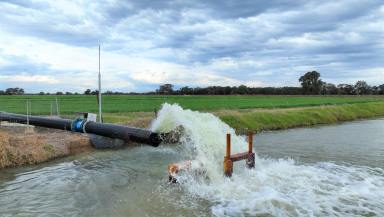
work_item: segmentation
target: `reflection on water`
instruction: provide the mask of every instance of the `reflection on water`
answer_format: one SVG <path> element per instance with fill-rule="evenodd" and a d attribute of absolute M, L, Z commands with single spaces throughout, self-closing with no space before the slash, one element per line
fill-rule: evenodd
<path fill-rule="evenodd" d="M 255 139 L 257 152 L 262 156 L 269 156 L 275 158 L 279 158 L 290 157 L 301 162 L 311 162 L 328 161 L 340 163 L 346 163 L 384 168 L 384 119 L 379 120 L 359 121 L 337 125 L 315 127 L 311 128 L 291 129 L 290 130 L 265 132 L 256 136 Z"/>
<path fill-rule="evenodd" d="M 248 170 L 239 162 L 232 179 L 222 178 L 201 183 L 196 179 L 174 186 L 167 185 L 166 168 L 168 164 L 185 158 L 181 153 L 180 146 L 164 145 L 158 148 L 141 146 L 114 151 L 98 151 L 90 154 L 61 159 L 50 163 L 37 166 L 3 170 L 0 174 L 0 216 L 159 216 L 246 216 L 261 215 L 308 216 L 313 215 L 384 216 L 384 139 L 384 120 L 368 120 L 329 126 L 262 133 L 256 136 L 256 150 L 260 158 L 258 168 L 254 170 Z"/>

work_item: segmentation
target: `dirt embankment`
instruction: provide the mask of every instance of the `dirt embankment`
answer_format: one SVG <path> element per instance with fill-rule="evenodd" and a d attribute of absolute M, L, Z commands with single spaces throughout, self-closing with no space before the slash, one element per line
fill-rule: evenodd
<path fill-rule="evenodd" d="M 87 135 L 74 133 L 58 130 L 43 128 L 10 125 L 6 126 L 2 125 L 0 128 L 0 168 L 12 167 L 30 164 L 34 164 L 47 161 L 55 158 L 62 157 L 81 152 L 91 151 L 92 147 L 90 139 Z"/>

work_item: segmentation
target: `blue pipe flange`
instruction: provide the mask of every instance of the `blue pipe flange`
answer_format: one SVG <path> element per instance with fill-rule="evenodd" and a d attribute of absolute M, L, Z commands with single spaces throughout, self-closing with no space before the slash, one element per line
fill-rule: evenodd
<path fill-rule="evenodd" d="M 86 121 L 86 120 L 78 118 L 79 119 L 75 119 L 72 123 L 71 126 L 71 130 L 74 132 L 78 132 L 83 133 L 85 132 L 83 126 Z"/>

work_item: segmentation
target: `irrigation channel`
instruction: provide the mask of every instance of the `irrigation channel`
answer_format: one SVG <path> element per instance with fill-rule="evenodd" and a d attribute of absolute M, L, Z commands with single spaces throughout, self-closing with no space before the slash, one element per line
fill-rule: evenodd
<path fill-rule="evenodd" d="M 222 177 L 222 163 L 225 152 L 225 133 L 232 132 L 232 151 L 237 152 L 246 150 L 247 145 L 245 137 L 233 135 L 233 130 L 213 115 L 184 110 L 177 105 L 165 105 L 152 125 L 152 130 L 162 132 L 173 130 L 178 126 L 183 125 L 182 136 L 179 144 L 163 144 L 157 148 L 143 145 L 119 150 L 97 151 L 93 153 L 75 156 L 40 165 L 20 168 L 3 170 L 0 174 L 0 216 L 157 216 L 384 216 L 384 119 L 359 121 L 329 126 L 322 126 L 261 133 L 255 136 L 255 150 L 258 155 L 255 169 L 249 171 L 243 162 L 236 162 L 232 178 Z M 168 164 L 187 159 L 203 164 L 207 171 L 208 178 L 186 173 L 180 174 L 179 184 L 168 184 L 166 169 Z"/>

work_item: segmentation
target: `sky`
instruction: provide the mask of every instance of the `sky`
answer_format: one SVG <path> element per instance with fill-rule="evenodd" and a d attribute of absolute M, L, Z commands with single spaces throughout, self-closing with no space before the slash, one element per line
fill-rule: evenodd
<path fill-rule="evenodd" d="M 0 0 L 0 89 L 11 87 L 20 87 L 31 93 L 46 91 L 53 92 L 60 91 L 83 92 L 86 88 L 97 89 L 98 57 L 98 47 L 101 43 L 101 66 L 103 91 L 145 92 L 155 90 L 160 84 L 171 83 L 177 88 L 182 86 L 201 87 L 216 85 L 227 86 L 237 86 L 242 84 L 253 87 L 280 86 L 299 86 L 298 78 L 306 72 L 315 70 L 321 73 L 322 80 L 331 83 L 354 83 L 358 80 L 365 80 L 371 85 L 384 84 L 384 0 L 271 0 L 267 1 L 245 0 L 177 0 L 170 1 L 144 0 L 117 1 L 111 0 L 90 1 L 68 0 L 43 1 L 37 0 Z"/>

